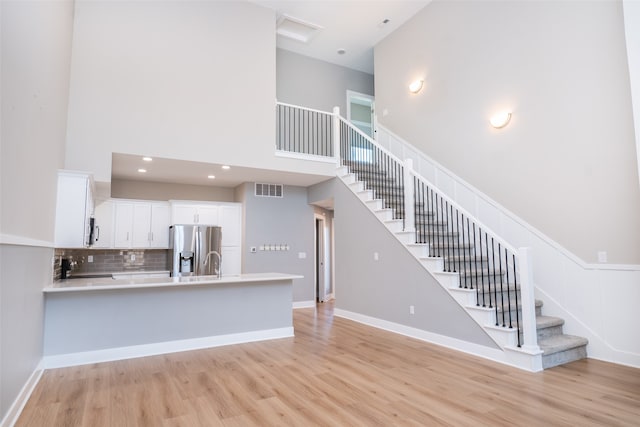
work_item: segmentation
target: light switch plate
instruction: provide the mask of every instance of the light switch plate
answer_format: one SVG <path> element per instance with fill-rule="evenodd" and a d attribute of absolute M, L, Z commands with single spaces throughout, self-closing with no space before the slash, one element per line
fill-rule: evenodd
<path fill-rule="evenodd" d="M 298 254 L 298 258 L 301 259 L 306 259 L 306 252 L 299 252 Z"/>

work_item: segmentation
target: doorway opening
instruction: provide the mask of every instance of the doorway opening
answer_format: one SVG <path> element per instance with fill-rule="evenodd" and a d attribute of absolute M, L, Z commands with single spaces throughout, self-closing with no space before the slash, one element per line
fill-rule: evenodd
<path fill-rule="evenodd" d="M 316 303 L 322 303 L 330 300 L 333 296 L 331 274 L 331 259 L 330 255 L 331 251 L 331 237 L 329 231 L 328 222 L 324 215 L 315 214 L 315 230 L 314 234 L 315 246 L 314 268 L 315 272 L 315 297 Z"/>
<path fill-rule="evenodd" d="M 376 130 L 375 99 L 373 96 L 349 90 L 347 90 L 347 120 L 368 136 L 376 140 Z"/>

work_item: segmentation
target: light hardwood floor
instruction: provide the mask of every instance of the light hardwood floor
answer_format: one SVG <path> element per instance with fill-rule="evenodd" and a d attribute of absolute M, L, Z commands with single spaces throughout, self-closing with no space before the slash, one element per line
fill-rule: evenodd
<path fill-rule="evenodd" d="M 334 318 L 332 303 L 294 311 L 295 338 L 269 341 L 45 371 L 16 426 L 252 426 L 256 425 L 335 426 L 403 425 L 420 426 L 450 425 L 455 426 L 640 426 L 640 370 L 588 359 L 535 374 L 529 373 L 339 318 Z"/>

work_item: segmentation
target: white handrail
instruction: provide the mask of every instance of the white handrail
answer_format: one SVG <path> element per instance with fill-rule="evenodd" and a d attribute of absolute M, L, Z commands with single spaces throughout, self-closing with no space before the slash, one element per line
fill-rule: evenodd
<path fill-rule="evenodd" d="M 306 107 L 276 101 L 276 106 L 279 106 L 277 105 L 298 109 L 313 112 L 327 115 L 331 116 L 334 114 L 331 112 L 323 111 Z"/>

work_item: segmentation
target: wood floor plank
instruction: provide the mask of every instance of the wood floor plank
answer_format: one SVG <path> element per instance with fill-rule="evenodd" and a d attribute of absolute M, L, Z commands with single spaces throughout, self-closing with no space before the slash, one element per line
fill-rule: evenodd
<path fill-rule="evenodd" d="M 66 426 L 91 427 L 186 426 L 367 426 L 476 426 L 480 425 L 503 426 L 640 426 L 640 370 L 590 359 L 583 360 L 534 374 L 333 316 L 333 305 L 329 303 L 294 311 L 295 337 L 135 359 L 50 370 L 44 373 L 17 423 L 16 427 Z"/>

